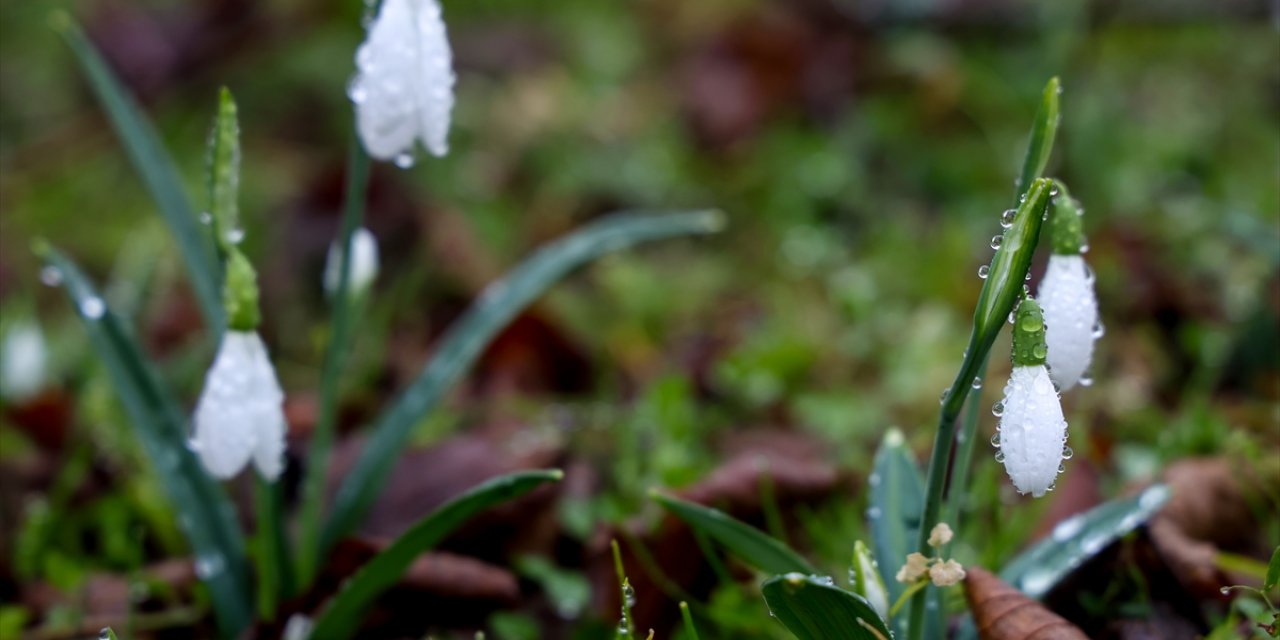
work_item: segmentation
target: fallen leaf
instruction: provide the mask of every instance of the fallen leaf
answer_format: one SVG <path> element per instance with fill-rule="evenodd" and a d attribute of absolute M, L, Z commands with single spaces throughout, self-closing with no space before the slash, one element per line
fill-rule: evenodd
<path fill-rule="evenodd" d="M 979 567 L 966 567 L 965 594 L 980 637 L 985 640 L 1086 640 L 1087 636 L 1065 619 L 1014 589 L 989 572 Z"/>

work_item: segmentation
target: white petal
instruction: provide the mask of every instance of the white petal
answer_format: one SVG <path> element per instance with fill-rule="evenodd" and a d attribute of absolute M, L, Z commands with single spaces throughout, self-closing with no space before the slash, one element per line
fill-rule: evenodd
<path fill-rule="evenodd" d="M 1067 433 L 1067 424 L 1064 418 L 1058 394 L 1054 389 L 1047 370 L 1043 365 L 1014 367 L 1004 391 L 1003 412 L 1000 424 L 1000 450 L 1007 473 L 1018 491 L 1040 497 L 1052 487 L 1062 462 Z"/>
<path fill-rule="evenodd" d="M 1043 309 L 1046 326 L 1047 363 L 1053 378 L 1064 392 L 1076 385 L 1090 364 L 1095 340 L 1094 329 L 1098 319 L 1098 307 L 1092 281 L 1082 255 L 1052 255 L 1048 261 L 1046 273 L 1040 285 L 1037 297 Z"/>
<path fill-rule="evenodd" d="M 252 457 L 262 474 L 269 479 L 277 478 L 283 466 L 284 426 L 283 395 L 264 346 L 256 333 L 229 331 L 224 337 L 214 362 L 209 371 L 195 413 L 193 447 L 210 474 L 223 479 L 232 477 L 245 467 Z"/>
<path fill-rule="evenodd" d="M 369 230 L 361 226 L 352 233 L 352 259 L 350 270 L 349 292 L 358 294 L 366 290 L 376 278 L 379 265 L 379 257 L 377 240 Z M 329 247 L 323 279 L 326 293 L 331 296 L 337 293 L 339 276 L 338 269 L 339 246 L 336 242 Z"/>
<path fill-rule="evenodd" d="M 22 402 L 36 395 L 44 385 L 47 377 L 47 351 L 43 335 L 38 325 L 24 322 L 11 327 L 5 334 L 3 344 L 0 348 L 0 395 L 10 402 Z"/>
<path fill-rule="evenodd" d="M 375 158 L 386 160 L 412 152 L 414 142 L 419 139 L 432 154 L 443 157 L 448 151 L 447 139 L 454 100 L 453 89 L 455 78 L 452 68 L 452 55 L 438 0 L 384 0 L 378 15 L 370 27 L 367 38 L 356 52 L 357 73 L 350 90 L 357 114 L 357 128 L 367 151 Z"/>

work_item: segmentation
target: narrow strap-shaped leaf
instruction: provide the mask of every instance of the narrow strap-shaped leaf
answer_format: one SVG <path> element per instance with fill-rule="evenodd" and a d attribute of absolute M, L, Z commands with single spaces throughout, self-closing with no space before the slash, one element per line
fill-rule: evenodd
<path fill-rule="evenodd" d="M 285 534 L 284 512 L 282 489 L 279 483 L 265 479 L 255 473 L 255 501 L 257 512 L 257 531 L 255 535 L 254 546 L 258 572 L 258 602 L 259 614 L 265 621 L 274 621 L 279 602 L 294 596 L 294 571 L 292 561 L 292 549 Z"/>
<path fill-rule="evenodd" d="M 1115 541 L 1144 523 L 1157 513 L 1169 498 L 1170 492 L 1166 485 L 1154 485 L 1135 496 L 1109 501 L 1083 514 L 1079 514 L 1059 523 L 1047 537 L 1023 552 L 1007 564 L 1000 573 L 1001 579 L 1030 597 L 1039 599 L 1079 566 L 1108 547 Z"/>
<path fill-rule="evenodd" d="M 1043 175 L 1052 151 L 1060 119 L 1060 95 L 1062 90 L 1059 78 L 1055 76 L 1049 80 L 1042 92 L 1041 100 L 1036 113 L 1022 167 L 1015 189 L 1015 200 L 1019 200 L 1028 191 L 1032 182 Z"/>
<path fill-rule="evenodd" d="M 724 227 L 724 216 L 720 211 L 704 210 L 691 212 L 658 214 L 626 213 L 611 215 L 539 250 L 501 279 L 490 284 L 440 341 L 440 346 L 420 375 L 379 418 L 355 465 L 339 489 L 332 513 L 326 524 L 320 550 L 322 554 L 361 521 L 381 489 L 411 429 L 438 401 L 449 387 L 462 375 L 499 331 L 552 284 L 574 269 L 605 254 L 644 242 L 684 235 L 712 233 Z"/>
<path fill-rule="evenodd" d="M 330 463 L 339 395 L 339 384 L 352 338 L 353 307 L 358 301 L 348 293 L 350 288 L 352 237 L 363 216 L 369 169 L 369 159 L 353 130 L 350 146 L 344 210 L 338 243 L 342 248 L 338 258 L 338 287 L 332 299 L 331 331 L 324 357 L 320 383 L 320 409 L 310 444 L 302 493 L 299 566 L 300 582 L 308 586 L 316 572 L 316 567 L 320 560 L 321 519 L 327 471 Z"/>
<path fill-rule="evenodd" d="M 893 636 L 878 615 L 866 600 L 831 584 L 829 579 L 793 573 L 774 577 L 763 583 L 762 592 L 772 614 L 799 640 L 887 640 Z"/>
<path fill-rule="evenodd" d="M 223 316 L 219 287 L 220 271 L 210 238 L 199 226 L 168 152 L 136 104 L 80 28 L 67 14 L 59 12 L 53 15 L 51 22 L 70 47 L 120 139 L 128 156 L 159 209 L 178 246 L 207 325 L 214 335 L 220 335 L 223 327 Z"/>
<path fill-rule="evenodd" d="M 316 619 L 311 636 L 312 640 L 339 640 L 351 637 L 358 628 L 368 607 L 382 593 L 397 582 L 412 562 L 475 514 L 524 494 L 548 482 L 559 481 L 563 475 L 558 469 L 515 473 L 490 480 L 450 501 L 419 521 L 366 564 L 349 579 Z"/>
<path fill-rule="evenodd" d="M 915 550 L 915 541 L 918 536 L 921 510 L 924 502 L 924 487 L 920 472 L 901 431 L 895 428 L 887 432 L 874 458 L 872 474 L 869 479 L 870 503 L 866 516 L 874 547 L 874 556 L 885 581 L 889 603 L 895 603 L 907 586 L 892 579 L 898 569 L 904 565 L 908 554 Z"/>
<path fill-rule="evenodd" d="M 769 573 L 783 573 L 792 572 L 817 573 L 816 569 L 802 556 L 775 538 L 716 509 L 654 492 L 650 496 L 665 509 L 697 531 L 717 541 L 753 567 Z"/>
<path fill-rule="evenodd" d="M 131 424 L 179 517 L 180 524 L 196 557 L 197 573 L 209 588 L 221 632 L 224 637 L 235 637 L 251 623 L 253 607 L 244 543 L 232 509 L 222 489 L 205 472 L 194 454 L 187 446 L 187 418 L 146 359 L 130 334 L 74 263 L 58 251 L 43 244 L 36 249 L 60 277 L 65 288 L 81 317 L 95 351 L 105 363 L 112 382 L 129 416 Z"/>

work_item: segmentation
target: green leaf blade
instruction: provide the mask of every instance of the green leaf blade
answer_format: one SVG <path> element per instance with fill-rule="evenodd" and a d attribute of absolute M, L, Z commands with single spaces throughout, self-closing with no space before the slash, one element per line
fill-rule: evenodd
<path fill-rule="evenodd" d="M 542 470 L 515 473 L 487 481 L 445 504 L 419 521 L 354 574 L 320 614 L 310 637 L 314 640 L 339 640 L 353 636 L 370 604 L 384 591 L 395 584 L 414 560 L 477 513 L 525 494 L 546 483 L 559 481 L 564 475 L 560 470 Z"/>
<path fill-rule="evenodd" d="M 199 227 L 172 160 L 152 127 L 127 91 L 77 24 L 66 13 L 55 13 L 51 21 L 73 52 L 93 90 L 122 142 L 125 151 L 142 181 L 155 202 L 178 246 L 207 325 L 215 335 L 220 334 L 224 325 L 220 294 L 220 269 L 209 238 Z"/>
<path fill-rule="evenodd" d="M 1155 485 L 1132 497 L 1113 500 L 1084 513 L 1072 517 L 1058 524 L 1051 534 L 1016 557 L 999 573 L 1002 579 L 1028 596 L 1037 599 L 1042 598 L 1060 581 L 1085 562 L 1154 516 L 1169 498 L 1169 489 L 1164 485 Z"/>
<path fill-rule="evenodd" d="M 884 640 L 893 636 L 869 603 L 860 597 L 837 587 L 820 578 L 794 573 L 774 577 L 765 582 L 762 588 L 763 595 L 772 613 L 798 640 Z"/>
<path fill-rule="evenodd" d="M 815 574 L 819 572 L 806 559 L 780 541 L 749 525 L 733 518 L 719 510 L 658 493 L 652 493 L 651 497 L 665 509 L 696 530 L 715 540 L 733 552 L 746 562 L 759 570 L 771 573 L 797 572 Z"/>
<path fill-rule="evenodd" d="M 1263 592 L 1268 592 L 1276 588 L 1280 581 L 1280 546 L 1277 546 L 1270 559 L 1264 582 Z"/>
<path fill-rule="evenodd" d="M 1032 182 L 1042 176 L 1051 155 L 1060 119 L 1060 98 L 1062 91 L 1060 80 L 1055 76 L 1049 80 L 1042 92 L 1041 100 L 1034 120 L 1021 172 L 1016 185 L 1015 199 L 1021 198 L 1029 189 Z"/>
<path fill-rule="evenodd" d="M 127 412 L 131 425 L 179 517 L 179 521 L 196 558 L 197 572 L 209 589 L 222 637 L 234 637 L 251 624 L 253 612 L 252 597 L 244 541 L 231 506 L 223 490 L 205 471 L 187 444 L 187 418 L 122 323 L 105 305 L 103 298 L 71 260 L 52 248 L 43 245 L 37 249 L 47 263 L 61 275 L 63 286 L 82 318 L 94 350 L 105 363 L 113 385 Z"/>
<path fill-rule="evenodd" d="M 487 344 L 522 310 L 536 299 L 551 285 L 576 268 L 605 254 L 645 242 L 686 235 L 699 235 L 719 231 L 724 225 L 724 215 L 719 211 L 704 210 L 689 212 L 658 214 L 624 213 L 607 216 L 536 252 L 501 279 L 491 284 L 441 339 L 439 348 L 418 377 L 379 418 L 356 464 L 339 489 L 321 540 L 321 553 L 331 548 L 338 538 L 352 530 L 366 514 L 384 483 L 411 429 L 439 400 L 479 356 Z"/>
<path fill-rule="evenodd" d="M 870 482 L 870 505 L 867 516 L 868 526 L 871 532 L 875 558 L 881 572 L 891 577 L 905 562 L 907 555 L 916 549 L 914 543 L 919 533 L 920 514 L 924 504 L 924 484 L 917 465 L 901 431 L 892 428 L 885 436 L 873 462 L 873 473 Z M 885 583 L 890 603 L 896 602 L 907 586 L 889 578 Z"/>

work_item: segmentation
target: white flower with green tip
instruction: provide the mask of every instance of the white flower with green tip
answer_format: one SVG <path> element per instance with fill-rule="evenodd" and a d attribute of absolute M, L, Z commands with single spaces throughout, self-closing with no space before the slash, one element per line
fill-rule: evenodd
<path fill-rule="evenodd" d="M 1034 299 L 1029 297 L 1023 300 L 1016 313 L 1014 329 L 1013 369 L 1004 390 L 1003 409 L 999 426 L 999 453 L 997 458 L 1002 461 L 1011 480 L 1019 492 L 1039 497 L 1052 489 L 1062 463 L 1067 434 L 1067 428 L 1058 394 L 1044 364 L 1047 350 L 1044 339 L 1045 323 L 1041 309 Z"/>

